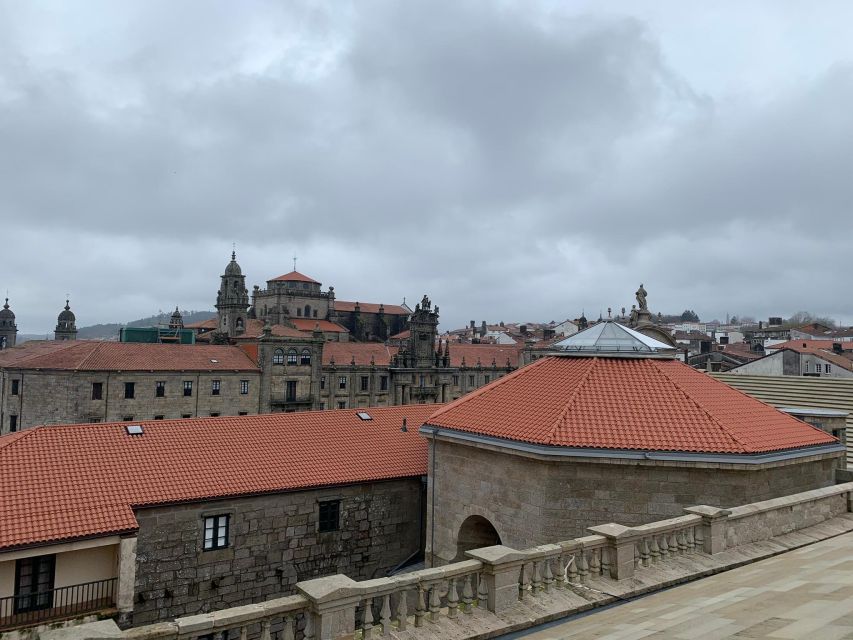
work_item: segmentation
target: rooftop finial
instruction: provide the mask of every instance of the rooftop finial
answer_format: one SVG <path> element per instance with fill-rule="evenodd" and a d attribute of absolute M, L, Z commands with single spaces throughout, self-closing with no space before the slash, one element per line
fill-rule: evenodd
<path fill-rule="evenodd" d="M 66 300 L 65 311 L 70 310 L 69 300 L 70 302 L 70 296 L 67 292 L 66 296 Z"/>
<path fill-rule="evenodd" d="M 293 271 L 297 271 L 296 270 L 297 257 L 295 255 L 293 258 Z"/>
<path fill-rule="evenodd" d="M 231 259 L 232 261 L 236 261 L 236 243 L 232 243 L 232 255 Z"/>
<path fill-rule="evenodd" d="M 4 309 L 8 309 L 10 308 L 8 303 L 9 299 L 8 298 L 8 293 L 7 296 L 5 299 Z"/>

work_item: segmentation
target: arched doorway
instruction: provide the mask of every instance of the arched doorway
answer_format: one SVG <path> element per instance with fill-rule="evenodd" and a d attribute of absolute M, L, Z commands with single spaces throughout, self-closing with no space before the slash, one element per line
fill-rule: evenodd
<path fill-rule="evenodd" d="M 479 515 L 475 515 L 467 518 L 460 527 L 457 537 L 457 554 L 453 561 L 458 561 L 465 560 L 465 552 L 473 549 L 497 545 L 501 545 L 501 540 L 499 535 L 494 526 L 485 518 Z"/>

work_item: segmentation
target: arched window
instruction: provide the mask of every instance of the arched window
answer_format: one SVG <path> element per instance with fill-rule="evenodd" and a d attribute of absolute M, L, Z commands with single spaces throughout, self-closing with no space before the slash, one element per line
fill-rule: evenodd
<path fill-rule="evenodd" d="M 273 356 L 273 365 L 280 365 L 284 363 L 284 353 L 282 349 L 279 348 L 274 351 Z"/>
<path fill-rule="evenodd" d="M 287 365 L 297 365 L 298 361 L 297 351 L 294 349 L 290 349 L 287 354 Z"/>
<path fill-rule="evenodd" d="M 310 349 L 306 348 L 301 351 L 300 364 L 303 365 L 311 365 L 311 354 Z"/>
<path fill-rule="evenodd" d="M 244 325 L 243 320 L 242 318 L 238 318 L 236 321 L 236 328 L 241 329 L 239 328 L 243 328 Z"/>

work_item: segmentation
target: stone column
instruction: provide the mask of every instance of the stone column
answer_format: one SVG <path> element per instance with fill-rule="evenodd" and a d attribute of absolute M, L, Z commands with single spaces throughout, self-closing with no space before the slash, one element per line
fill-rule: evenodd
<path fill-rule="evenodd" d="M 686 513 L 698 515 L 702 516 L 702 529 L 704 541 L 704 552 L 710 554 L 715 554 L 725 550 L 726 546 L 727 519 L 730 514 L 730 510 L 703 505 L 691 507 L 683 509 Z"/>
<path fill-rule="evenodd" d="M 610 560 L 610 577 L 618 581 L 634 577 L 634 552 L 637 536 L 633 529 L 616 523 L 609 523 L 588 528 L 589 532 L 606 537 L 608 545 L 603 551 L 609 554 Z"/>
<path fill-rule="evenodd" d="M 343 575 L 340 574 L 297 583 L 295 588 L 310 601 L 311 605 L 306 614 L 313 617 L 315 639 L 320 640 L 333 640 L 339 638 L 351 638 L 355 630 L 355 610 L 361 599 L 357 587 L 358 583 Z"/>
<path fill-rule="evenodd" d="M 121 539 L 119 549 L 116 601 L 116 607 L 119 612 L 119 624 L 131 624 L 134 606 L 137 538 L 133 537 L 126 537 Z"/>
<path fill-rule="evenodd" d="M 468 551 L 464 554 L 468 557 L 483 562 L 482 578 L 485 582 L 488 594 L 487 609 L 494 613 L 501 613 L 519 601 L 519 578 L 522 565 L 525 560 L 525 555 L 511 548 L 499 545 Z"/>

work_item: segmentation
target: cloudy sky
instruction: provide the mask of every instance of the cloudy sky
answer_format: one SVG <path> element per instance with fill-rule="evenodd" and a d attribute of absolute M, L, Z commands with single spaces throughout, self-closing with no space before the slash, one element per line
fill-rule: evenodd
<path fill-rule="evenodd" d="M 853 40 L 849 36 L 853 4 L 786 2 L 530 2 L 213 2 L 0 2 L 0 206 L 2 245 L 0 287 L 7 289 L 22 333 L 51 331 L 68 291 L 80 325 L 127 320 L 168 308 L 210 309 L 233 242 L 250 288 L 293 267 L 333 287 L 340 299 L 394 303 L 428 294 L 441 308 L 444 329 L 475 320 L 545 321 L 631 305 L 638 283 L 644 282 L 652 311 L 694 309 L 705 319 L 736 314 L 789 315 L 801 308 L 853 323 L 848 260 L 853 198 Z"/>

